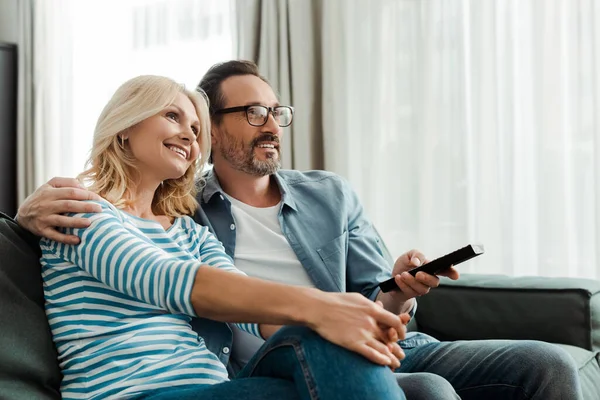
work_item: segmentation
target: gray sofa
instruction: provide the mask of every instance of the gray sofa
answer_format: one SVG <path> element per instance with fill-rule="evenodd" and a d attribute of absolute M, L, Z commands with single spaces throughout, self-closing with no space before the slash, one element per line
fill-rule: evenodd
<path fill-rule="evenodd" d="M 539 278 L 513 278 L 498 276 L 464 275 L 460 281 L 444 282 L 442 286 L 419 300 L 419 308 L 411 327 L 445 340 L 502 338 L 543 340 L 559 344 L 571 354 L 579 365 L 583 391 L 587 400 L 600 400 L 600 282 L 587 280 Z M 0 399 L 35 400 L 60 399 L 59 388 L 61 376 L 44 311 L 37 238 L 24 231 L 8 217 L 0 213 Z"/>

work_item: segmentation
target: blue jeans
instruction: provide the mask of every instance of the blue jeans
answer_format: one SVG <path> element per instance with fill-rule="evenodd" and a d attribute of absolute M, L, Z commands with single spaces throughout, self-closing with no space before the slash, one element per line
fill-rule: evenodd
<path fill-rule="evenodd" d="M 234 380 L 214 385 L 205 385 L 194 387 L 165 389 L 139 398 L 155 400 L 228 400 L 235 399 L 251 400 L 284 399 L 289 400 L 344 399 L 406 399 L 393 374 L 388 368 L 374 364 L 361 356 L 322 339 L 319 335 L 307 328 L 301 327 L 284 327 L 266 342 Z"/>
<path fill-rule="evenodd" d="M 577 367 L 571 356 L 560 347 L 547 343 L 535 341 L 482 340 L 475 341 L 441 342 L 425 344 L 409 349 L 404 349 L 406 356 L 397 372 L 413 374 L 423 372 L 435 374 L 445 379 L 462 399 L 480 399 L 493 400 L 497 399 L 574 400 L 582 399 L 582 395 Z M 448 396 L 446 385 L 443 393 Z M 398 382 L 402 385 L 401 377 Z"/>

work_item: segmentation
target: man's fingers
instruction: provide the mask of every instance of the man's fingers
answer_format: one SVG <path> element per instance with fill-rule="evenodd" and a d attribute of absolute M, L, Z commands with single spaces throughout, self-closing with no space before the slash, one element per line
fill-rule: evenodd
<path fill-rule="evenodd" d="M 397 285 L 400 289 L 403 294 L 408 298 L 418 297 L 416 296 L 420 295 L 414 291 L 410 286 L 406 284 L 404 278 L 403 280 L 402 275 L 398 275 L 395 277 L 395 281 Z"/>
<path fill-rule="evenodd" d="M 46 183 L 49 185 L 56 188 L 72 187 L 73 188 L 83 188 L 83 187 L 80 182 L 76 179 L 72 178 L 60 177 L 55 177 Z"/>
<path fill-rule="evenodd" d="M 83 218 L 70 217 L 61 215 L 53 215 L 52 217 L 48 218 L 48 222 L 50 226 L 54 227 L 71 228 L 85 228 L 89 227 L 91 222 L 89 219 Z"/>
<path fill-rule="evenodd" d="M 449 278 L 453 280 L 455 280 L 459 279 L 460 275 L 460 274 L 457 269 L 456 269 L 453 267 L 451 267 L 439 273 L 440 276 L 444 276 Z"/>
<path fill-rule="evenodd" d="M 75 200 L 58 200 L 53 202 L 52 201 L 49 211 L 55 214 L 74 213 L 97 213 L 103 211 L 100 205 L 94 203 L 86 202 Z"/>
<path fill-rule="evenodd" d="M 419 296 L 427 294 L 430 290 L 430 286 L 424 284 L 411 275 L 407 271 L 401 274 L 402 280 L 406 285 L 410 287 L 412 291 L 416 293 Z M 440 278 L 433 277 L 436 282 Z M 417 274 L 418 276 L 421 272 Z"/>
<path fill-rule="evenodd" d="M 412 265 L 416 266 L 419 266 L 428 261 L 424 255 L 424 254 L 417 250 L 412 249 L 408 254 L 409 256 L 409 261 Z"/>
<path fill-rule="evenodd" d="M 69 235 L 63 234 L 52 228 L 49 228 L 42 230 L 42 236 L 54 241 L 66 244 L 77 245 L 80 241 L 79 237 L 73 235 Z"/>
<path fill-rule="evenodd" d="M 431 288 L 439 286 L 439 279 L 437 276 L 429 274 L 425 272 L 421 271 L 422 272 L 418 272 L 414 278 L 416 281 L 426 286 Z M 412 285 L 411 281 L 407 283 L 411 285 L 412 287 Z"/>
<path fill-rule="evenodd" d="M 71 187 L 67 188 L 62 188 L 56 189 L 51 191 L 51 196 L 53 200 L 76 200 L 80 201 L 89 200 L 101 200 L 101 197 L 94 193 L 86 189 L 74 188 Z M 101 211 L 101 208 L 98 209 Z"/>

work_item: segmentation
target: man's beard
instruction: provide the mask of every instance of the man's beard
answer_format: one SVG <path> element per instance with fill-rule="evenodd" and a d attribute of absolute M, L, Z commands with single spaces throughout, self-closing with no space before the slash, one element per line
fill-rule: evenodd
<path fill-rule="evenodd" d="M 267 158 L 265 161 L 256 159 L 254 152 L 257 144 L 265 141 L 279 143 L 279 139 L 276 135 L 266 134 L 256 138 L 246 147 L 243 141 L 239 140 L 225 131 L 221 131 L 220 134 L 222 139 L 220 149 L 221 156 L 226 160 L 237 170 L 256 176 L 264 176 L 273 174 L 281 168 L 280 153 L 278 149 L 273 149 L 278 155 L 273 158 Z"/>

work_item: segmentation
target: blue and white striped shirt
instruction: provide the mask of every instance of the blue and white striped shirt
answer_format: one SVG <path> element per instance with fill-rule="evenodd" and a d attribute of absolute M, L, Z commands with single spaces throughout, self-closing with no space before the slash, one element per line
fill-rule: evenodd
<path fill-rule="evenodd" d="M 138 218 L 123 212 L 107 202 L 98 202 L 103 208 L 102 213 L 77 215 L 91 220 L 91 225 L 84 229 L 67 229 L 68 233 L 79 236 L 82 242 L 74 247 L 42 238 L 42 273 L 47 314 L 63 375 L 61 392 L 64 399 L 126 398 L 166 387 L 213 384 L 228 380 L 226 368 L 206 347 L 204 341 L 189 327 L 190 316 L 196 316 L 190 298 L 197 270 L 203 264 L 239 273 L 225 253 L 221 244 L 205 227 L 198 225 L 189 217 L 177 218 L 169 229 L 165 230 L 158 222 Z M 237 324 L 241 329 L 260 337 L 257 324 Z"/>

